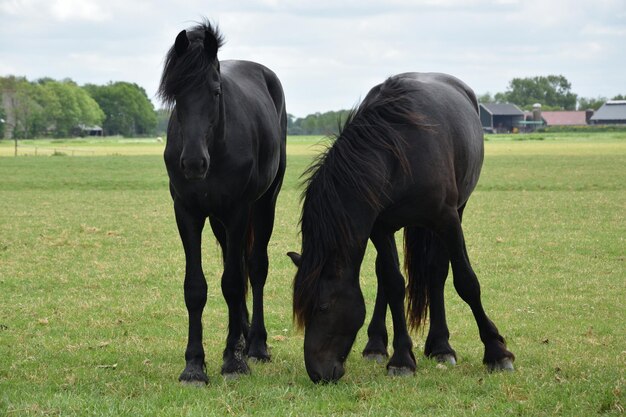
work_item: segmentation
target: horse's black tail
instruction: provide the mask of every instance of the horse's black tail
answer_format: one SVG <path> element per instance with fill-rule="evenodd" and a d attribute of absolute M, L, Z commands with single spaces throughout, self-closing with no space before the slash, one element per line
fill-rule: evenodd
<path fill-rule="evenodd" d="M 420 326 L 426 322 L 430 296 L 429 277 L 429 265 L 434 253 L 433 240 L 436 238 L 433 232 L 427 229 L 419 227 L 405 227 L 404 232 L 404 250 L 405 256 L 404 265 L 408 281 L 407 286 L 407 297 L 408 301 L 407 312 L 407 320 L 410 328 L 414 330 L 418 330 Z"/>

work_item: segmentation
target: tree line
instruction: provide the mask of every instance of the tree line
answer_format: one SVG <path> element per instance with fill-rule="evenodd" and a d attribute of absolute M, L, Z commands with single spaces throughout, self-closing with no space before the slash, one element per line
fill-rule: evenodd
<path fill-rule="evenodd" d="M 155 110 L 144 89 L 136 84 L 125 82 L 111 82 L 105 85 L 88 84 L 81 87 L 70 79 L 58 81 L 46 77 L 32 82 L 23 77 L 0 77 L 0 139 L 5 137 L 8 128 L 12 129 L 12 133 L 16 138 L 51 137 L 65 137 L 85 134 L 85 129 L 94 126 L 102 126 L 102 135 L 143 136 L 165 134 L 170 112 L 167 108 Z M 587 98 L 579 96 L 571 91 L 571 84 L 562 74 L 511 79 L 506 90 L 493 95 L 488 92 L 478 96 L 479 102 L 514 103 L 524 110 L 531 110 L 534 103 L 541 103 L 543 110 L 576 110 L 597 109 L 608 99 L 604 97 Z M 338 133 L 339 127 L 346 120 L 349 110 L 340 110 L 312 114 L 299 118 L 288 114 L 288 135 L 330 135 Z M 625 100 L 626 94 L 611 97 L 615 100 Z"/>
<path fill-rule="evenodd" d="M 578 96 L 571 89 L 571 83 L 562 75 L 548 75 L 522 78 L 513 78 L 509 83 L 506 90 L 493 95 L 488 92 L 478 96 L 479 103 L 514 103 L 523 110 L 532 110 L 534 103 L 540 103 L 543 110 L 584 110 L 589 109 L 598 110 L 608 99 L 604 97 L 591 98 Z M 347 118 L 348 110 L 312 114 L 300 119 L 289 114 L 288 133 L 294 135 L 325 135 L 337 133 L 338 127 Z M 626 100 L 626 95 L 621 95 L 612 96 L 611 100 Z"/>
<path fill-rule="evenodd" d="M 87 135 L 97 127 L 102 129 L 95 132 L 104 136 L 119 135 L 129 137 L 134 136 L 165 135 L 170 115 L 170 109 L 161 109 L 155 110 L 144 89 L 135 84 L 124 82 L 111 82 L 105 85 L 88 84 L 80 86 L 70 79 L 58 80 L 47 78 L 30 81 L 23 77 L 9 76 L 0 78 L 0 139 L 8 136 L 19 139 L 43 137 L 54 137 L 58 138 Z M 347 118 L 348 110 L 312 114 L 300 119 L 288 114 L 288 134 L 293 135 L 330 135 L 338 132 L 339 125 Z"/>
<path fill-rule="evenodd" d="M 298 118 L 288 113 L 288 135 L 328 135 L 337 134 L 340 126 L 344 123 L 349 113 L 349 110 L 340 110 L 338 111 L 330 111 L 323 113 L 316 113 L 308 115 L 303 118 Z"/>
<path fill-rule="evenodd" d="M 571 83 L 562 75 L 550 75 L 521 78 L 513 78 L 509 83 L 506 91 L 492 95 L 488 92 L 478 97 L 479 101 L 485 103 L 493 102 L 498 103 L 512 103 L 524 110 L 531 110 L 535 103 L 541 104 L 543 110 L 566 110 L 570 111 L 577 110 L 598 109 L 609 99 L 600 96 L 593 98 L 579 96 L 571 91 Z M 622 100 L 626 99 L 625 95 L 612 96 L 612 100 Z"/>
<path fill-rule="evenodd" d="M 69 78 L 60 81 L 49 78 L 44 78 L 34 81 L 29 81 L 23 77 L 0 77 L 0 120 L 0 138 L 4 138 L 9 130 L 12 136 L 18 138 L 53 137 L 65 137 L 81 135 L 100 127 L 103 135 L 139 136 L 156 134 L 157 114 L 144 89 L 135 84 L 126 82 L 112 82 L 106 85 L 87 84 L 81 87 Z"/>

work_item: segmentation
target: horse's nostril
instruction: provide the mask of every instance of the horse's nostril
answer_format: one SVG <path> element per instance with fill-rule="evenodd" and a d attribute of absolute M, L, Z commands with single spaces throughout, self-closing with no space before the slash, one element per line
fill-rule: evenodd
<path fill-rule="evenodd" d="M 340 364 L 336 364 L 333 369 L 332 378 L 333 381 L 337 381 L 343 376 L 345 371 L 344 370 L 342 365 Z"/>
<path fill-rule="evenodd" d="M 180 165 L 183 170 L 196 171 L 206 171 L 208 164 L 208 159 L 203 157 L 204 158 L 181 158 Z"/>
<path fill-rule="evenodd" d="M 322 379 L 321 375 L 319 373 L 315 372 L 311 372 L 309 375 L 311 379 L 314 383 L 319 383 Z"/>

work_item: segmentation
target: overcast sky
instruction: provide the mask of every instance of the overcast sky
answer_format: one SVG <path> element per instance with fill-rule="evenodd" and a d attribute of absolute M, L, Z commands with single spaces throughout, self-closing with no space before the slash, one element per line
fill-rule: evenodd
<path fill-rule="evenodd" d="M 626 0 L 348 0 L 319 0 L 299 1 L 277 0 L 196 0 L 174 1 L 148 0 L 0 0 L 0 76 L 20 75 L 32 80 L 45 76 L 57 79 L 70 78 L 80 84 L 127 80 L 142 86 L 158 108 L 160 104 L 155 97 L 165 54 L 180 30 L 190 27 L 204 16 L 217 23 L 225 36 L 226 43 L 219 53 L 219 59 L 246 59 L 262 63 L 277 72 L 286 92 L 288 112 L 300 117 L 310 113 L 350 108 L 374 86 L 392 74 L 409 71 L 433 71 L 450 73 L 464 80 L 479 94 L 505 91 L 511 78 L 562 73 L 571 83 L 573 92 L 585 97 L 626 95 Z"/>

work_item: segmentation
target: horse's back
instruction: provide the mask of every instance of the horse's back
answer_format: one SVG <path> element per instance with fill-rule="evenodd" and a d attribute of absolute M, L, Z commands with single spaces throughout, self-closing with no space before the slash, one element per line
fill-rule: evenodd
<path fill-rule="evenodd" d="M 395 173 L 394 190 L 391 205 L 393 213 L 398 209 L 406 214 L 415 208 L 406 207 L 401 210 L 399 201 L 409 202 L 409 206 L 420 206 L 419 211 L 433 211 L 424 207 L 436 207 L 444 201 L 455 201 L 458 208 L 464 205 L 477 183 L 483 160 L 483 136 L 475 94 L 466 84 L 453 76 L 437 73 L 404 73 L 392 77 L 382 84 L 372 89 L 372 99 L 385 94 L 386 83 L 400 83 L 412 106 L 412 111 L 420 115 L 421 125 L 401 128 L 406 144 L 405 152 L 412 172 L 405 176 L 405 181 L 397 181 L 399 172 Z"/>
<path fill-rule="evenodd" d="M 482 138 L 482 129 L 480 125 L 478 103 L 473 90 L 462 81 L 450 75 L 441 73 L 419 73 L 413 72 L 400 74 L 391 78 L 399 80 L 407 85 L 407 90 L 412 92 L 413 98 L 419 106 L 420 112 L 432 120 L 440 120 L 456 126 L 468 126 L 474 129 L 472 138 L 467 139 L 476 140 L 475 136 Z"/>
<path fill-rule="evenodd" d="M 473 91 L 469 86 L 459 79 L 451 75 L 442 73 L 427 73 L 409 72 L 407 73 L 399 74 L 395 77 L 405 80 L 410 83 L 418 83 L 424 86 L 433 86 L 432 93 L 435 97 L 443 97 L 454 92 L 460 94 L 463 98 L 468 100 L 478 114 L 478 105 L 477 100 Z"/>
<path fill-rule="evenodd" d="M 249 113 L 251 109 L 247 107 L 261 104 L 256 110 L 272 112 L 271 116 L 275 115 L 279 120 L 279 126 L 282 122 L 286 122 L 286 111 L 284 94 L 281 83 L 275 73 L 264 65 L 255 62 L 242 60 L 226 60 L 221 62 L 221 70 L 223 78 L 230 81 L 239 88 L 234 89 L 233 99 L 243 111 Z"/>
<path fill-rule="evenodd" d="M 479 114 L 477 99 L 472 89 L 459 79 L 450 75 L 439 73 L 406 73 L 396 76 L 410 86 L 409 91 L 413 91 L 412 98 L 416 104 L 416 109 L 425 117 L 426 129 L 422 130 L 429 133 L 424 135 L 434 142 L 433 146 L 441 148 L 444 157 L 449 157 L 448 153 L 452 151 L 454 163 L 450 174 L 455 176 L 458 188 L 460 204 L 464 203 L 475 186 L 482 166 L 484 149 L 484 139 Z"/>

